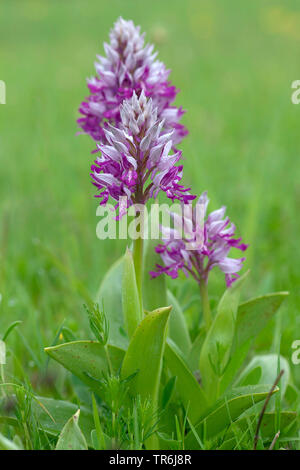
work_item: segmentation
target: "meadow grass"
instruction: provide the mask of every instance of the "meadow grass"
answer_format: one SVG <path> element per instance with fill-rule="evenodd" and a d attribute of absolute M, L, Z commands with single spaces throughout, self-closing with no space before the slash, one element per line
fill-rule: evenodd
<path fill-rule="evenodd" d="M 15 320 L 23 321 L 8 337 L 11 365 L 5 372 L 9 379 L 30 380 L 36 391 L 59 397 L 73 393 L 62 385 L 66 374 L 56 365 L 52 364 L 45 375 L 46 358 L 43 348 L 53 342 L 62 322 L 82 339 L 89 334 L 83 307 L 85 291 L 94 296 L 105 271 L 123 253 L 126 243 L 118 241 L 101 241 L 96 238 L 96 202 L 89 176 L 93 145 L 88 136 L 75 136 L 79 102 L 87 95 L 85 78 L 94 74 L 93 63 L 116 17 L 132 18 L 147 34 L 147 39 L 155 43 L 160 57 L 172 71 L 171 80 L 181 90 L 176 101 L 187 111 L 183 121 L 191 132 L 181 145 L 185 162 L 185 183 L 192 186 L 194 194 L 208 189 L 213 209 L 224 204 L 244 240 L 250 243 L 246 264 L 252 273 L 243 297 L 248 298 L 272 291 L 289 290 L 291 295 L 275 319 L 257 341 L 257 351 L 277 352 L 280 341 L 282 354 L 290 359 L 292 342 L 300 337 L 300 247 L 299 243 L 300 221 L 297 210 L 300 202 L 299 127 L 300 107 L 291 103 L 291 82 L 299 78 L 300 6 L 291 0 L 280 1 L 254 0 L 250 2 L 186 0 L 140 2 L 131 0 L 83 1 L 1 0 L 0 25 L 1 48 L 0 79 L 6 81 L 7 105 L 0 105 L 0 292 L 0 335 Z M 223 276 L 215 274 L 210 289 L 212 297 L 218 297 L 224 289 Z M 292 365 L 295 379 L 300 381 L 300 368 Z"/>

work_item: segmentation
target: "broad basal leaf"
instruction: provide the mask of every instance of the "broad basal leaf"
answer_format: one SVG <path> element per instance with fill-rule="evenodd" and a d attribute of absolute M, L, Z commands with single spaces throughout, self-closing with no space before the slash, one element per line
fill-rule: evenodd
<path fill-rule="evenodd" d="M 68 420 L 75 414 L 78 409 L 78 406 L 72 403 L 66 401 L 43 397 L 37 397 L 37 401 L 32 401 L 32 411 L 38 422 L 39 428 L 50 434 L 55 435 L 59 434 Z M 81 405 L 80 410 L 80 427 L 89 445 L 90 443 L 90 438 L 91 432 L 94 428 L 94 422 L 92 412 L 87 408 Z"/>
<path fill-rule="evenodd" d="M 163 356 L 167 329 L 167 324 L 171 309 L 171 307 L 166 307 L 154 311 L 146 316 L 138 326 L 131 340 L 123 361 L 121 372 L 122 378 L 127 378 L 131 375 L 136 374 L 128 383 L 130 395 L 134 397 L 140 396 L 142 400 L 149 400 L 153 408 L 153 412 L 157 412 L 158 400 L 158 392 L 161 374 Z M 157 444 L 156 436 L 152 436 L 146 444 L 149 449 L 157 448 Z"/>
<path fill-rule="evenodd" d="M 253 299 L 239 305 L 237 315 L 235 334 L 230 356 L 230 360 L 225 372 L 221 380 L 220 389 L 220 393 L 225 392 L 227 388 L 231 385 L 245 360 L 252 343 L 260 332 L 267 324 L 270 319 L 277 311 L 288 294 L 287 292 L 278 292 L 280 293 L 270 294 Z"/>
<path fill-rule="evenodd" d="M 232 354 L 242 346 L 246 341 L 255 339 L 262 329 L 266 326 L 268 322 L 280 307 L 282 303 L 288 295 L 288 292 L 280 292 L 266 295 L 252 299 L 239 305 L 238 309 L 236 325 L 236 329 L 234 347 L 232 351 Z"/>
<path fill-rule="evenodd" d="M 157 401 L 157 397 L 160 378 L 165 341 L 167 322 L 171 311 L 171 307 L 166 307 L 154 311 L 148 314 L 142 321 L 134 333 L 123 361 L 121 372 L 122 377 L 127 378 L 136 372 L 136 375 L 129 383 L 131 395 L 140 395 L 142 399 L 151 399 L 155 404 Z"/>
<path fill-rule="evenodd" d="M 179 447 L 183 444 L 179 441 L 174 439 L 170 439 L 169 435 L 162 433 L 158 433 L 159 449 L 168 450 L 178 450 L 182 447 Z"/>
<path fill-rule="evenodd" d="M 241 346 L 230 358 L 229 362 L 226 367 L 224 373 L 220 379 L 219 386 L 219 392 L 222 396 L 232 384 L 234 381 L 246 358 L 251 344 L 251 340 L 249 340 Z"/>
<path fill-rule="evenodd" d="M 270 388 L 275 381 L 278 374 L 278 355 L 274 354 L 269 354 L 267 355 L 258 355 L 252 358 L 252 359 L 248 365 L 243 371 L 239 378 L 237 385 L 269 384 Z M 281 379 L 280 389 L 282 398 L 284 397 L 286 389 L 290 379 L 290 367 L 288 361 L 284 357 L 280 356 L 280 370 L 284 370 L 284 373 Z"/>
<path fill-rule="evenodd" d="M 79 426 L 78 422 L 80 414 L 80 410 L 78 410 L 67 422 L 63 428 L 61 432 L 56 446 L 56 450 L 86 450 L 88 449 L 86 441 L 84 436 Z"/>
<path fill-rule="evenodd" d="M 300 393 L 297 387 L 293 384 L 289 383 L 287 386 L 285 394 L 285 399 L 288 405 L 289 406 L 293 408 L 294 408 L 298 400 L 298 398 L 300 395 Z"/>
<path fill-rule="evenodd" d="M 103 373 L 107 372 L 109 368 L 107 357 L 104 346 L 97 342 L 89 341 L 76 341 L 74 342 L 66 343 L 52 347 L 44 348 L 47 354 L 61 364 L 67 369 L 78 377 L 93 390 L 97 393 L 101 395 L 101 388 L 97 380 L 103 379 Z M 122 349 L 108 344 L 108 351 L 113 370 L 118 371 L 120 368 L 124 353 Z"/>
<path fill-rule="evenodd" d="M 270 387 L 268 386 L 259 385 L 259 386 L 242 387 L 232 390 L 232 392 L 221 398 L 204 414 L 195 427 L 196 432 L 202 441 L 205 439 L 209 440 L 216 436 L 224 430 L 244 412 L 255 404 L 265 399 L 270 391 Z M 200 448 L 199 447 L 196 437 L 192 431 L 190 431 L 185 440 L 185 447 L 187 450 Z M 274 392 L 278 391 L 277 387 Z"/>
<path fill-rule="evenodd" d="M 166 364 L 172 375 L 177 377 L 176 385 L 176 389 L 188 413 L 188 415 L 192 423 L 196 423 L 199 419 L 207 407 L 207 400 L 203 390 L 193 374 L 187 366 L 176 350 L 176 348 L 168 341 L 166 344 L 164 357 L 165 357 Z"/>

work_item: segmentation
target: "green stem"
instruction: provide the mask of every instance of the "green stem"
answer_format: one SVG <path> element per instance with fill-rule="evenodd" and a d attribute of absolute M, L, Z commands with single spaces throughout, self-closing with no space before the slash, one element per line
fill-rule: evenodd
<path fill-rule="evenodd" d="M 207 284 L 204 282 L 200 282 L 200 292 L 202 301 L 203 313 L 205 323 L 206 327 L 206 331 L 208 331 L 211 325 L 212 321 L 209 299 L 208 295 Z"/>
<path fill-rule="evenodd" d="M 133 249 L 133 258 L 135 270 L 137 287 L 140 303 L 142 315 L 143 317 L 143 297 L 142 293 L 143 277 L 143 264 L 144 234 L 144 224 L 145 223 L 141 222 L 140 237 L 134 240 Z M 144 215 L 142 213 L 141 220 L 143 220 Z"/>

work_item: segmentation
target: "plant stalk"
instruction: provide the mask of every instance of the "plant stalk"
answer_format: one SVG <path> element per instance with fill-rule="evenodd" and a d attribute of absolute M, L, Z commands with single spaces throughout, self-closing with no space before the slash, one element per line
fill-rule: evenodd
<path fill-rule="evenodd" d="M 212 323 L 212 317 L 210 307 L 207 285 L 204 281 L 203 281 L 199 283 L 200 291 L 200 293 L 202 301 L 203 314 L 206 328 L 206 331 L 208 331 Z"/>
<path fill-rule="evenodd" d="M 140 221 L 141 219 L 140 226 L 141 224 L 140 231 L 140 237 L 134 240 L 133 247 L 133 258 L 135 270 L 138 293 L 139 297 L 142 316 L 143 318 L 143 296 L 142 292 L 143 278 L 143 261 L 144 239 L 144 213 L 140 213 Z"/>

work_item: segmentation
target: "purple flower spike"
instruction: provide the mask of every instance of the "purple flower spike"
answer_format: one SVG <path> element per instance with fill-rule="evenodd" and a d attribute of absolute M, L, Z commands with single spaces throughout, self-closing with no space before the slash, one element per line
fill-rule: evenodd
<path fill-rule="evenodd" d="M 172 147 L 176 146 L 188 132 L 184 126 L 179 122 L 184 113 L 182 109 L 172 105 L 178 91 L 168 80 L 170 71 L 166 69 L 164 64 L 156 59 L 157 53 L 153 53 L 154 45 L 144 44 L 144 34 L 140 34 L 140 27 L 129 21 L 119 18 L 110 33 L 110 44 L 104 43 L 105 57 L 99 56 L 95 65 L 97 76 L 87 81 L 90 94 L 80 106 L 79 111 L 83 116 L 77 121 L 84 133 L 89 134 L 97 143 L 107 143 L 104 130 L 109 123 L 117 127 L 121 121 L 120 110 L 120 105 L 124 100 L 132 97 L 134 90 L 138 98 L 143 90 L 146 97 L 152 97 L 153 105 L 157 110 L 159 119 L 164 121 L 164 131 L 167 133 L 174 129 L 172 137 Z"/>
<path fill-rule="evenodd" d="M 156 264 L 156 270 L 149 273 L 154 278 L 162 274 L 166 274 L 173 278 L 178 278 L 178 270 L 182 270 L 187 276 L 191 274 L 199 284 L 203 282 L 207 283 L 209 273 L 216 265 L 224 273 L 227 287 L 230 287 L 233 282 L 239 277 L 237 273 L 242 269 L 244 258 L 235 259 L 228 257 L 229 251 L 233 247 L 243 251 L 247 250 L 248 245 L 241 243 L 241 238 L 234 238 L 235 231 L 235 227 L 225 215 L 226 208 L 224 207 L 211 213 L 204 219 L 209 201 L 205 191 L 199 199 L 195 207 L 188 206 L 184 211 L 181 224 L 184 228 L 185 235 L 182 237 L 176 228 L 172 230 L 161 226 L 163 243 L 156 247 L 156 251 L 161 257 L 163 265 Z M 175 223 L 179 216 L 176 214 L 171 214 Z M 200 218 L 196 214 L 203 214 Z"/>
<path fill-rule="evenodd" d="M 100 198 L 100 204 L 106 204 L 109 196 L 118 201 L 120 197 L 127 197 L 128 205 L 136 204 L 145 204 L 149 198 L 155 198 L 160 191 L 164 191 L 168 198 L 186 203 L 196 198 L 188 192 L 190 188 L 185 188 L 180 183 L 182 176 L 182 166 L 174 166 L 181 158 L 181 151 L 172 152 L 172 137 L 174 130 L 169 133 L 163 131 L 164 121 L 157 118 L 158 112 L 151 98 L 147 99 L 143 90 L 139 97 L 139 99 L 134 91 L 132 98 L 124 101 L 120 108 L 121 123 L 118 128 L 109 124 L 104 130 L 106 143 L 98 144 L 98 148 L 101 152 L 101 156 L 97 158 L 91 168 L 91 176 L 94 184 L 100 192 L 95 196 Z"/>

